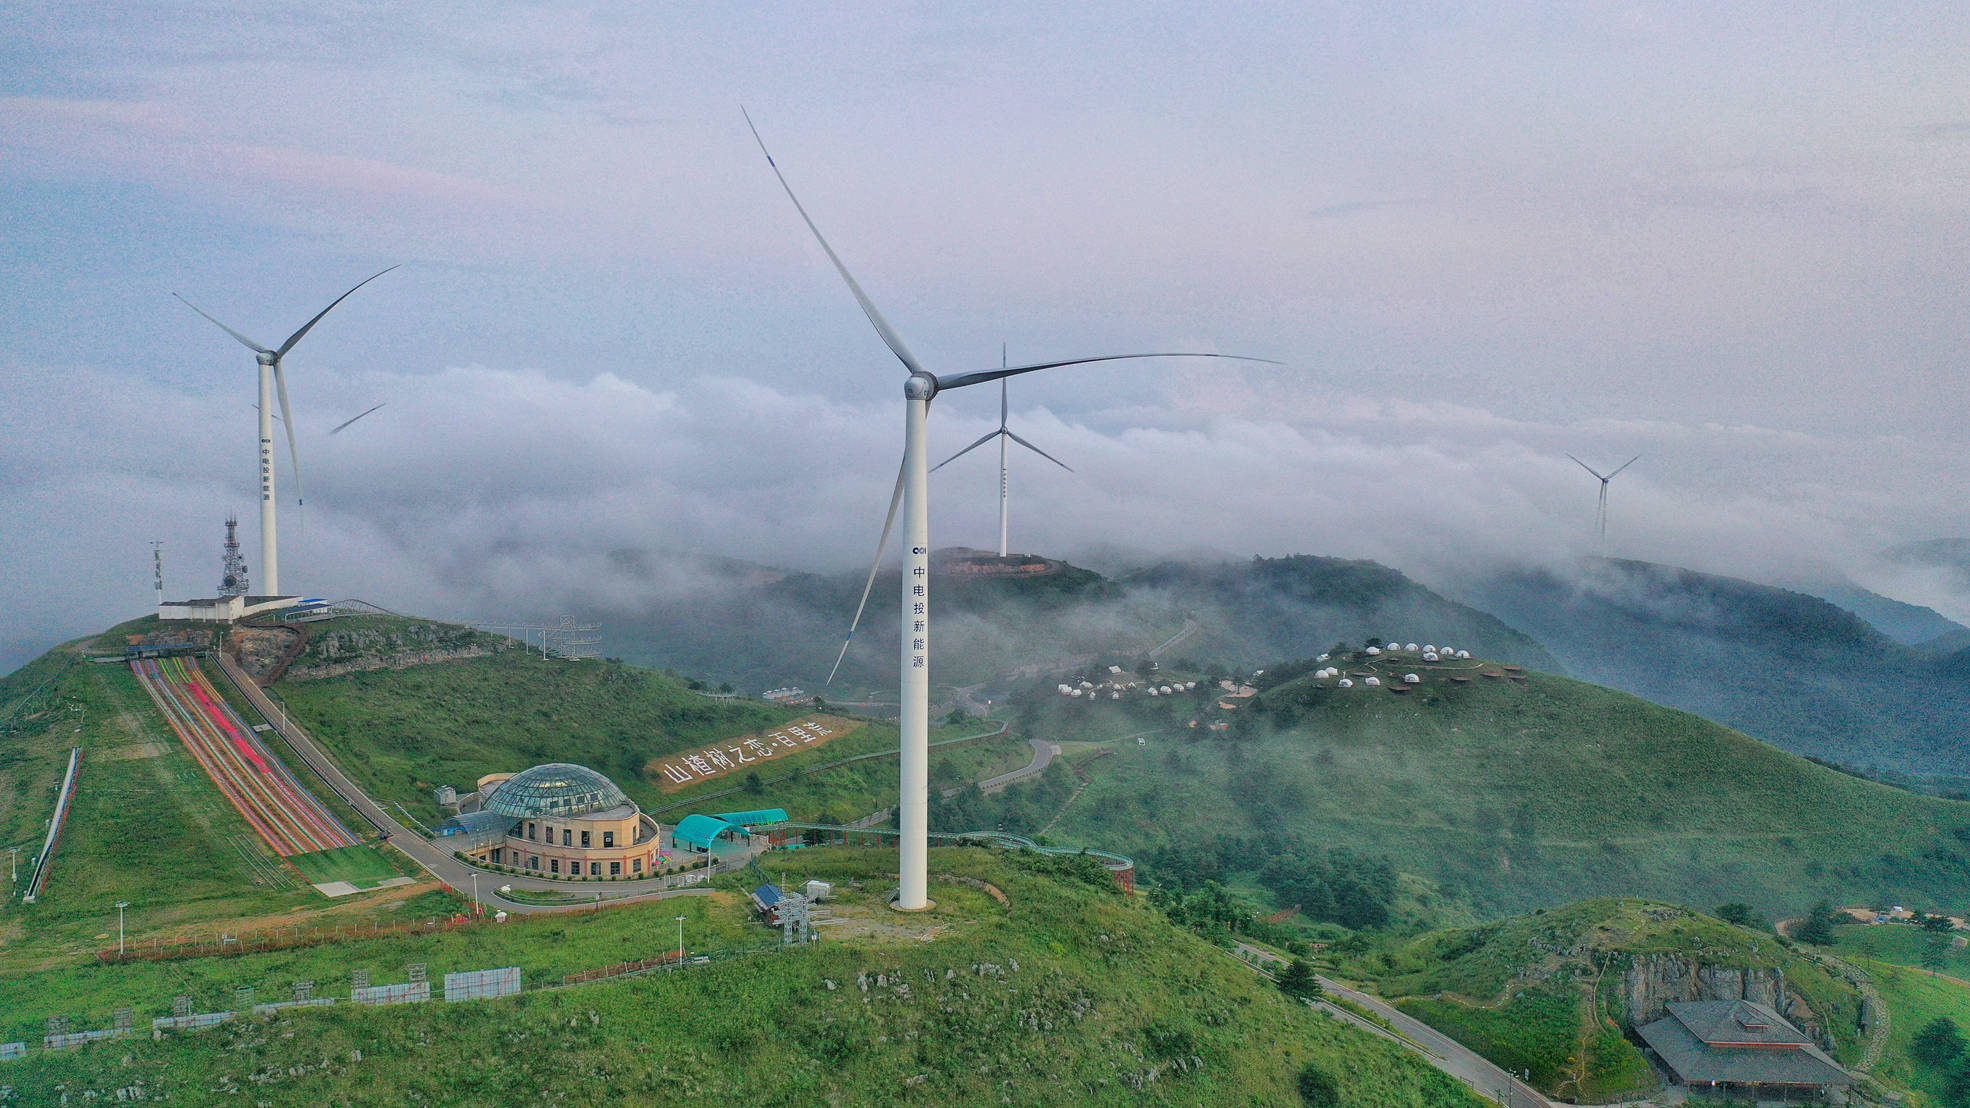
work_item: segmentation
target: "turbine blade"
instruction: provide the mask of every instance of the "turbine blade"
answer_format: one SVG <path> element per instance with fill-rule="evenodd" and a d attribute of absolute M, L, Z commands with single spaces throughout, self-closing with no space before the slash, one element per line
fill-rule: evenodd
<path fill-rule="evenodd" d="M 342 423 L 329 432 L 331 436 L 339 433 L 355 422 L 383 407 L 386 403 L 380 403 Z"/>
<path fill-rule="evenodd" d="M 193 310 L 257 353 L 272 353 L 272 351 L 223 323 L 179 294 L 173 292 L 172 295 L 180 300 Z"/>
<path fill-rule="evenodd" d="M 936 378 L 923 368 L 883 317 L 822 234 L 793 191 L 767 149 L 748 113 L 742 108 L 742 114 L 769 164 L 795 208 L 848 287 L 869 320 L 884 342 L 913 375 Z"/>
<path fill-rule="evenodd" d="M 1186 352 L 1168 352 L 1090 357 L 965 373 L 936 379 L 940 391 L 977 384 L 1035 371 L 1066 366 L 1106 361 L 1172 357 L 1215 358 L 1256 362 L 1278 365 L 1283 364 L 1269 359 L 1223 354 Z"/>
<path fill-rule="evenodd" d="M 275 351 L 276 357 L 282 356 L 294 347 L 303 336 L 330 311 L 355 291 L 367 283 L 400 266 L 394 265 L 363 280 L 340 296 L 292 335 Z"/>
<path fill-rule="evenodd" d="M 290 448 L 290 455 L 293 465 L 297 504 L 305 504 L 305 498 L 294 429 L 283 370 L 277 354 L 272 366 L 281 412 L 281 418 Z"/>
<path fill-rule="evenodd" d="M 1635 462 L 1639 460 L 1639 456 L 1635 456 L 1621 466 L 1617 468 L 1609 474 L 1607 479 L 1610 480 Z"/>
<path fill-rule="evenodd" d="M 989 432 L 971 444 L 932 468 L 929 472 L 934 472 L 972 450 L 987 443 L 1002 433 L 1009 433 L 1000 429 Z"/>
<path fill-rule="evenodd" d="M 1030 450 L 1051 461 L 1072 473 L 1072 468 L 1039 448 L 1017 434 L 1009 431 L 1005 432 L 1009 438 Z"/>
<path fill-rule="evenodd" d="M 1608 479 L 1581 460 L 1569 453 L 1565 455 L 1573 460 L 1584 469 L 1597 478 L 1604 481 Z"/>
<path fill-rule="evenodd" d="M 899 463 L 898 474 L 870 573 L 847 635 L 826 683 L 831 685 L 844 659 L 847 650 L 857 629 L 878 572 L 896 516 L 904 494 L 905 463 Z"/>

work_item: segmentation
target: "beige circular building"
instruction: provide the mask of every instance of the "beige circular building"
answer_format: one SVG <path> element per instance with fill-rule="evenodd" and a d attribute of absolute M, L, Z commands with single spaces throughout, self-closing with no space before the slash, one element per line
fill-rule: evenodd
<path fill-rule="evenodd" d="M 491 775 L 481 780 L 474 810 L 448 820 L 438 830 L 439 840 L 456 839 L 453 849 L 474 860 L 536 872 L 543 876 L 589 879 L 630 878 L 650 875 L 657 869 L 663 838 L 658 824 L 642 812 L 615 784 L 596 771 L 570 763 L 549 763 L 511 775 Z"/>

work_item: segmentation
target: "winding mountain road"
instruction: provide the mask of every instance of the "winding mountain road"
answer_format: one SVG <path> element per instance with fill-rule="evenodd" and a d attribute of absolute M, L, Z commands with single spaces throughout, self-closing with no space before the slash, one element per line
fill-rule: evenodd
<path fill-rule="evenodd" d="M 1462 1044 L 1378 998 L 1322 976 L 1315 975 L 1322 989 L 1330 996 L 1339 997 L 1371 1012 L 1389 1026 L 1379 1026 L 1340 1006 L 1324 1003 L 1315 1004 L 1329 1013 L 1419 1053 L 1439 1070 L 1466 1083 L 1475 1091 L 1509 1108 L 1561 1108 L 1542 1094 Z M 1240 942 L 1235 945 L 1241 953 L 1240 963 L 1268 978 L 1274 977 L 1264 964 L 1283 964 L 1284 960 L 1271 952 Z"/>

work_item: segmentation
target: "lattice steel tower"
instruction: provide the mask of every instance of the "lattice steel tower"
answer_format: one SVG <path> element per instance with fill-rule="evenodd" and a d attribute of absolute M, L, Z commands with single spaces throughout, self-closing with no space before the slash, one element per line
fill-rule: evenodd
<path fill-rule="evenodd" d="M 219 593 L 222 597 L 247 595 L 249 591 L 248 566 L 245 562 L 236 533 L 237 519 L 235 514 L 229 513 L 226 520 L 226 538 L 224 546 L 223 570 Z"/>

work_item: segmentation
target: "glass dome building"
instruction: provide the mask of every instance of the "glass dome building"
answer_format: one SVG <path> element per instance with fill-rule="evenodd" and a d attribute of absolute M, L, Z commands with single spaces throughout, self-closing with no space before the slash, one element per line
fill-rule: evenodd
<path fill-rule="evenodd" d="M 628 798 L 612 781 L 592 769 L 569 763 L 550 763 L 529 768 L 500 783 L 482 802 L 481 808 L 517 818 L 565 818 L 613 809 L 630 803 Z"/>
<path fill-rule="evenodd" d="M 470 858 L 550 877 L 589 879 L 625 879 L 654 874 L 664 858 L 660 827 L 606 777 L 586 767 L 565 762 L 534 766 L 510 776 L 499 774 L 480 779 L 480 791 L 467 800 L 468 810 L 444 823 L 436 832 L 454 850 Z"/>

